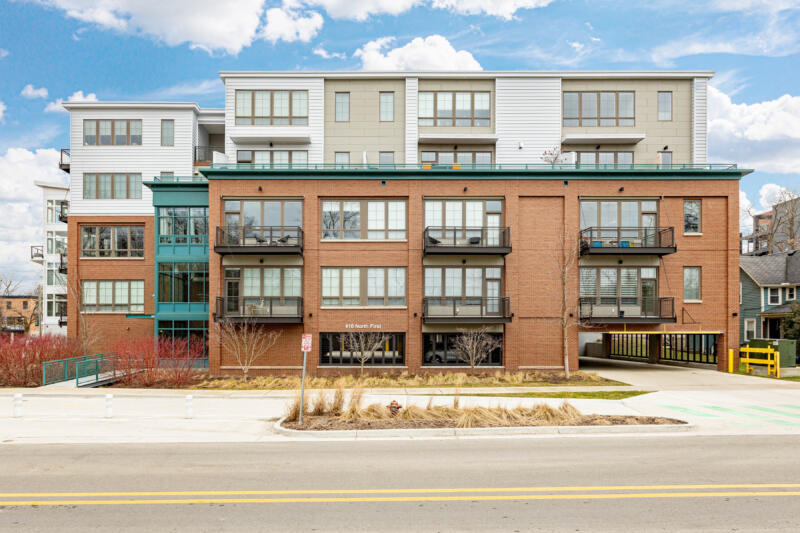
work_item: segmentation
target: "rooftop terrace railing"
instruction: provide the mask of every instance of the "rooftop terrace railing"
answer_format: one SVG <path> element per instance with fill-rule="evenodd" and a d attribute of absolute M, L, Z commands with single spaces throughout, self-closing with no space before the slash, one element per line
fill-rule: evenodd
<path fill-rule="evenodd" d="M 374 164 L 352 163 L 348 164 L 324 163 L 293 164 L 289 163 L 273 164 L 247 163 L 212 163 L 210 169 L 214 170 L 227 170 L 302 171 L 312 170 L 341 171 L 377 171 L 416 170 L 433 171 L 466 170 L 470 171 L 513 170 L 593 171 L 602 170 L 645 171 L 662 170 L 666 171 L 687 170 L 707 171 L 714 170 L 738 170 L 737 164 L 732 163 L 710 164 L 688 163 L 676 164 L 621 164 L 539 163 L 479 164 L 467 164 L 459 163 L 444 165 L 427 163 L 411 164 Z"/>
<path fill-rule="evenodd" d="M 206 177 L 201 175 L 181 176 L 163 175 L 153 176 L 153 182 L 158 183 L 209 183 Z"/>

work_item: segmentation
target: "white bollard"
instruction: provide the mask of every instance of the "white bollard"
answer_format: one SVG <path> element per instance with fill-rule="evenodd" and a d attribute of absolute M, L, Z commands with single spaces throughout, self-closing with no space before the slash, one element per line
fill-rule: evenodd
<path fill-rule="evenodd" d="M 13 417 L 18 418 L 22 416 L 22 393 L 15 393 L 13 397 Z"/>
<path fill-rule="evenodd" d="M 186 395 L 186 418 L 188 419 L 192 419 L 194 414 L 193 409 L 193 396 L 191 395 Z"/>
<path fill-rule="evenodd" d="M 113 395 L 111 394 L 106 394 L 105 397 L 105 417 L 108 418 L 112 418 L 112 403 Z"/>

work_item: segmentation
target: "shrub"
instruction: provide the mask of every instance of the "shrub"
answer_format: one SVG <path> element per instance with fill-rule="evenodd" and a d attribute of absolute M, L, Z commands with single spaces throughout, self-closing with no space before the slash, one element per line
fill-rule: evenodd
<path fill-rule="evenodd" d="M 124 386 L 144 388 L 158 386 L 173 388 L 180 388 L 193 385 L 199 381 L 201 372 L 197 368 L 198 361 L 204 357 L 201 343 L 197 342 L 190 343 L 183 339 L 173 339 L 149 336 L 137 338 L 120 338 L 112 348 L 114 368 L 123 375 L 120 384 Z"/>
<path fill-rule="evenodd" d="M 12 341 L 9 336 L 0 336 L 0 386 L 23 387 L 33 387 L 42 385 L 42 363 L 49 361 L 84 355 L 80 350 L 80 344 L 76 339 L 57 335 L 44 335 L 36 337 L 18 336 Z"/>

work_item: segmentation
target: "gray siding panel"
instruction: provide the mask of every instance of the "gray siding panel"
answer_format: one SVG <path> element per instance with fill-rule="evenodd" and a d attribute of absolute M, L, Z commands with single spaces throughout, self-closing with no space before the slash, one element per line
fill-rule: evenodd
<path fill-rule="evenodd" d="M 496 99 L 495 103 L 497 143 L 496 148 L 496 162 L 500 164 L 507 163 L 539 163 L 544 150 L 561 146 L 561 78 L 545 77 L 539 78 L 531 77 L 509 78 L 496 78 Z"/>

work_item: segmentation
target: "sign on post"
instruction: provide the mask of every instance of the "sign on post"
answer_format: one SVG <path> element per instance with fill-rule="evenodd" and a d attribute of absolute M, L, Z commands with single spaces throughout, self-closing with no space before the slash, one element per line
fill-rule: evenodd
<path fill-rule="evenodd" d="M 307 354 L 311 351 L 312 343 L 312 334 L 302 334 L 301 343 L 301 349 L 303 353 L 303 361 L 301 383 L 300 405 L 299 418 L 298 422 L 301 426 L 303 422 L 304 398 L 304 392 L 307 358 Z"/>

